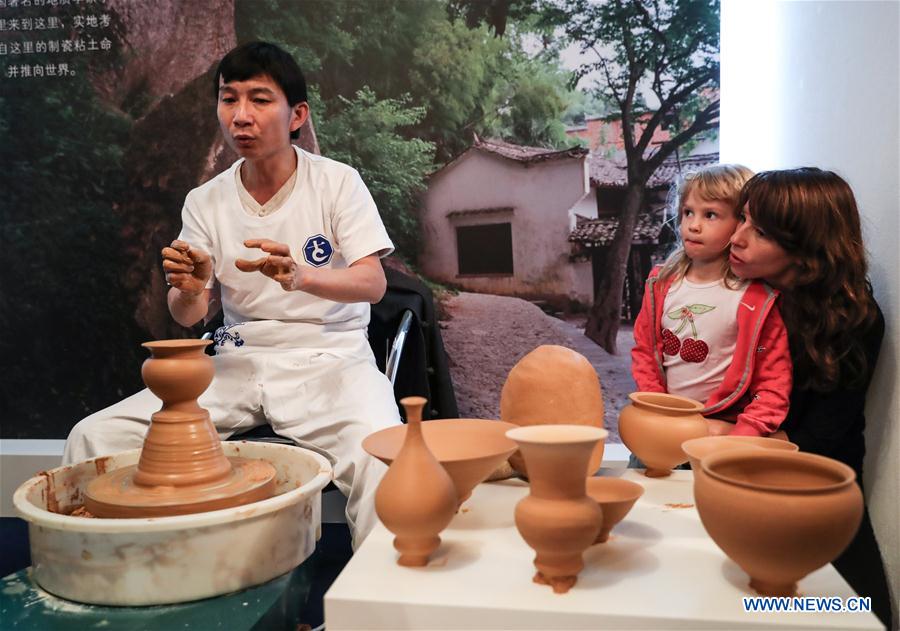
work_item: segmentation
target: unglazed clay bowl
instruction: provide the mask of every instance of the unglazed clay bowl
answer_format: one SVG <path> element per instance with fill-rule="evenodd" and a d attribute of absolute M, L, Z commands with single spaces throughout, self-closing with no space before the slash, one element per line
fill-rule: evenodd
<path fill-rule="evenodd" d="M 659 477 L 668 476 L 673 468 L 686 462 L 688 458 L 681 446 L 687 440 L 708 435 L 708 426 L 700 412 L 703 408 L 703 404 L 688 398 L 663 393 L 638 392 L 629 394 L 632 403 L 623 408 L 619 417 L 619 433 L 623 442 L 646 466 L 647 477 Z"/>
<path fill-rule="evenodd" d="M 863 499 L 853 470 L 842 462 L 814 454 L 753 448 L 726 450 L 706 456 L 700 462 L 702 474 L 695 477 L 694 492 L 696 507 L 704 527 L 716 544 L 751 577 L 750 586 L 762 595 L 791 596 L 796 593 L 797 581 L 836 558 L 851 541 L 861 523 Z"/>
<path fill-rule="evenodd" d="M 132 606 L 170 604 L 207 598 L 261 584 L 285 573 L 302 563 L 313 551 L 321 532 L 321 490 L 332 478 L 332 469 L 326 458 L 311 451 L 287 445 L 258 442 L 233 441 L 221 443 L 226 456 L 264 459 L 276 468 L 276 496 L 250 504 L 202 513 L 167 517 L 107 519 L 72 516 L 68 513 L 82 505 L 86 485 L 102 473 L 138 463 L 140 448 L 53 469 L 24 482 L 16 491 L 12 500 L 20 516 L 28 522 L 33 578 L 44 590 L 68 600 L 99 605 Z"/>
<path fill-rule="evenodd" d="M 521 359 L 510 371 L 501 391 L 500 408 L 500 420 L 520 426 L 555 424 L 569 424 L 586 425 L 603 428 L 604 418 L 604 406 L 601 385 L 595 369 L 585 357 L 572 349 L 555 345 L 540 345 Z M 585 475 L 592 475 L 601 466 L 605 444 L 601 440 L 593 450 Z M 521 474 L 527 477 L 527 468 L 523 456 L 518 451 L 510 457 L 510 465 Z"/>
<path fill-rule="evenodd" d="M 500 421 L 477 419 L 443 419 L 422 422 L 423 437 L 430 451 L 446 470 L 453 481 L 460 505 L 470 496 L 475 486 L 486 479 L 494 470 L 516 450 L 516 444 L 504 434 L 517 426 Z M 390 465 L 402 446 L 406 433 L 406 424 L 380 430 L 366 437 L 361 444 L 366 451 L 386 464 Z"/>
<path fill-rule="evenodd" d="M 634 482 L 618 478 L 596 477 L 589 477 L 586 482 L 587 488 L 587 495 L 597 502 L 601 509 L 603 514 L 601 531 L 593 543 L 602 543 L 607 541 L 611 530 L 616 525 L 624 518 L 644 492 L 644 487 Z"/>
<path fill-rule="evenodd" d="M 725 450 L 739 448 L 757 448 L 779 450 L 793 452 L 799 449 L 796 444 L 783 440 L 773 438 L 752 436 L 706 436 L 685 441 L 682 445 L 682 449 L 688 457 L 692 470 L 697 472 L 700 467 L 699 463 L 702 458 L 710 454 Z"/>

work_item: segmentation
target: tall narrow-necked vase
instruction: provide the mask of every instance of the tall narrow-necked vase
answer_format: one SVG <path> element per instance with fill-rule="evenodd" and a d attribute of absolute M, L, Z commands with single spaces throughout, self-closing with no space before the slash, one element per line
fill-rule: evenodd
<path fill-rule="evenodd" d="M 422 410 L 427 400 L 422 397 L 406 397 L 400 401 L 406 410 L 407 421 L 405 438 L 402 447 L 376 490 L 375 503 L 376 512 L 387 529 L 395 535 L 394 546 L 399 552 L 398 564 L 405 566 L 426 566 L 429 557 L 440 544 L 439 533 L 449 524 L 457 509 L 457 493 L 451 478 L 429 449 L 422 434 Z"/>
<path fill-rule="evenodd" d="M 525 542 L 537 552 L 534 561 L 537 571 L 533 578 L 534 582 L 551 585 L 555 593 L 565 593 L 576 583 L 578 575 L 584 566 L 582 554 L 594 541 L 600 531 L 602 523 L 602 511 L 595 501 L 587 496 L 585 472 L 594 447 L 608 435 L 606 430 L 590 426 L 561 424 L 557 425 L 537 425 L 510 430 L 506 435 L 517 443 L 525 461 L 529 475 L 530 494 L 521 500 L 515 508 L 515 523 Z"/>

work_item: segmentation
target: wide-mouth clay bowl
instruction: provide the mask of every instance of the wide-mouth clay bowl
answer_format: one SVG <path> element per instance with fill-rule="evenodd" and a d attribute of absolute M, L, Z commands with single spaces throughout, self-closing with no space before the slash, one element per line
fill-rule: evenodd
<path fill-rule="evenodd" d="M 701 475 L 695 477 L 694 493 L 696 506 L 703 525 L 716 544 L 751 577 L 750 586 L 762 595 L 791 596 L 796 593 L 797 581 L 836 558 L 851 541 L 861 523 L 863 500 L 853 469 L 838 461 L 814 454 L 744 447 L 711 454 L 700 460 Z"/>
<path fill-rule="evenodd" d="M 619 433 L 623 442 L 646 466 L 647 477 L 659 477 L 668 476 L 673 468 L 686 462 L 689 458 L 682 449 L 682 444 L 688 440 L 708 435 L 708 424 L 700 412 L 703 408 L 703 403 L 684 397 L 656 392 L 638 392 L 629 394 L 632 403 L 623 408 L 619 417 Z"/>
<path fill-rule="evenodd" d="M 595 500 L 601 508 L 603 514 L 602 529 L 593 543 L 602 543 L 607 541 L 611 530 L 624 518 L 644 492 L 644 487 L 634 482 L 618 478 L 596 477 L 588 477 L 586 483 L 588 496 Z"/>
<path fill-rule="evenodd" d="M 710 454 L 725 450 L 739 448 L 757 448 L 778 450 L 792 452 L 798 451 L 799 447 L 795 444 L 788 441 L 774 438 L 753 436 L 729 436 L 708 436 L 685 441 L 682 445 L 682 449 L 688 457 L 692 469 L 696 472 L 700 467 L 700 460 Z"/>
<path fill-rule="evenodd" d="M 292 446 L 259 442 L 231 441 L 221 443 L 226 456 L 264 459 L 276 468 L 276 488 L 274 497 L 240 506 L 193 514 L 150 518 L 90 518 L 69 515 L 83 504 L 85 487 L 94 479 L 105 472 L 137 464 L 141 450 L 136 449 L 52 469 L 26 481 L 16 491 L 12 499 L 20 516 L 28 522 L 33 579 L 45 590 L 64 599 L 97 605 L 132 606 L 171 604 L 207 598 L 261 584 L 292 570 L 311 555 L 321 532 L 321 491 L 333 477 L 329 461 L 318 453 Z"/>
<path fill-rule="evenodd" d="M 470 496 L 475 486 L 486 479 L 492 472 L 516 450 L 516 443 L 505 436 L 506 432 L 517 426 L 502 421 L 478 419 L 441 419 L 422 422 L 421 427 L 425 443 L 450 476 L 456 489 L 460 506 Z M 366 451 L 389 466 L 400 450 L 406 435 L 406 424 L 380 430 L 366 437 L 361 444 Z"/>

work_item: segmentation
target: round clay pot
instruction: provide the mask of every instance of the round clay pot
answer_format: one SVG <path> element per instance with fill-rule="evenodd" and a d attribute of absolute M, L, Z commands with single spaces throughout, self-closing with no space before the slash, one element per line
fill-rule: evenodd
<path fill-rule="evenodd" d="M 583 566 L 582 552 L 593 543 L 601 528 L 602 512 L 598 504 L 586 495 L 586 480 L 584 473 L 593 450 L 598 441 L 604 440 L 608 432 L 603 429 L 580 425 L 537 425 L 510 430 L 507 435 L 518 444 L 528 466 L 530 493 L 517 504 L 515 510 L 515 523 L 524 540 L 537 552 L 534 561 L 537 571 L 533 579 L 536 583 L 551 585 L 555 593 L 565 593 L 574 585 Z"/>
<path fill-rule="evenodd" d="M 696 472 L 700 467 L 700 460 L 707 455 L 724 450 L 738 448 L 758 448 L 788 451 L 798 451 L 798 446 L 788 441 L 768 437 L 746 436 L 729 436 L 708 436 L 687 440 L 682 445 L 682 449 L 688 457 L 692 469 Z"/>
<path fill-rule="evenodd" d="M 701 475 L 695 477 L 694 495 L 697 509 L 703 525 L 716 544 L 751 577 L 750 586 L 762 595 L 791 596 L 796 593 L 797 581 L 836 558 L 847 546 L 857 531 L 862 517 L 863 499 L 852 469 L 841 462 L 814 454 L 747 448 L 729 450 L 711 454 L 701 460 Z"/>
<path fill-rule="evenodd" d="M 520 426 L 543 424 L 567 424 L 586 425 L 602 428 L 604 420 L 604 406 L 600 382 L 595 369 L 585 357 L 571 349 L 554 345 L 542 345 L 525 355 L 511 370 L 501 391 L 500 412 L 501 420 Z M 586 475 L 591 475 L 597 471 L 602 461 L 604 444 L 601 440 L 596 446 L 587 465 Z M 527 477 L 527 466 L 520 452 L 510 457 L 510 464 L 521 474 Z"/>
<path fill-rule="evenodd" d="M 683 397 L 662 393 L 636 392 L 629 395 L 632 403 L 623 408 L 619 417 L 619 433 L 623 442 L 646 466 L 645 474 L 649 477 L 659 477 L 668 476 L 673 468 L 686 462 L 688 458 L 680 446 L 687 440 L 708 435 L 707 423 L 700 412 L 703 408 L 702 403 Z"/>
<path fill-rule="evenodd" d="M 403 566 L 425 566 L 429 556 L 440 544 L 439 534 L 449 523 L 457 510 L 457 492 L 452 480 L 429 449 L 423 437 L 421 416 L 426 400 L 422 397 L 406 397 L 399 402 L 406 408 L 407 426 L 402 446 L 376 490 L 375 501 L 376 513 L 387 529 L 395 535 L 394 546 L 400 553 L 397 563 Z"/>
<path fill-rule="evenodd" d="M 644 489 L 641 485 L 631 481 L 618 478 L 590 477 L 586 479 L 587 495 L 599 505 L 603 514 L 602 528 L 593 543 L 603 543 L 607 541 L 612 528 L 622 520 L 632 508 L 634 504 L 644 493 Z"/>
<path fill-rule="evenodd" d="M 451 478 L 455 487 L 459 506 L 470 496 L 475 486 L 483 481 L 516 450 L 516 445 L 505 433 L 516 426 L 502 421 L 475 419 L 440 419 L 422 423 L 421 430 L 426 445 Z M 407 425 L 400 425 L 381 430 L 370 435 L 363 440 L 363 449 L 386 464 L 391 465 L 402 445 L 407 431 Z"/>

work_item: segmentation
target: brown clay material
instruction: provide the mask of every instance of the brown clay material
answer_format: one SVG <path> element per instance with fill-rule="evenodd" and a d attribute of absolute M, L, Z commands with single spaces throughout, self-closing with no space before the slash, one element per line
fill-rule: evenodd
<path fill-rule="evenodd" d="M 584 475 L 588 462 L 597 443 L 605 439 L 607 430 L 581 425 L 561 425 L 538 425 L 510 430 L 507 435 L 517 443 L 526 461 L 529 473 L 530 494 L 521 500 L 515 507 L 515 523 L 525 542 L 537 552 L 534 561 L 537 571 L 533 581 L 552 586 L 555 593 L 566 593 L 575 583 L 578 575 L 584 565 L 582 555 L 585 549 L 593 543 L 601 528 L 602 512 L 597 503 L 586 495 L 586 479 Z"/>
<path fill-rule="evenodd" d="M 181 339 L 150 342 L 143 344 L 152 354 L 142 365 L 142 376 L 149 389 L 164 402 L 161 410 L 153 414 L 138 464 L 101 475 L 88 484 L 85 493 L 85 509 L 97 517 L 112 518 L 156 517 L 197 513 L 251 503 L 272 496 L 275 491 L 275 468 L 266 461 L 225 457 L 219 438 L 207 411 L 199 406 L 197 399 L 212 381 L 214 371 L 212 359 L 203 352 L 211 340 Z"/>
<path fill-rule="evenodd" d="M 686 462 L 688 458 L 681 446 L 687 440 L 708 435 L 707 423 L 700 413 L 704 405 L 688 398 L 662 393 L 636 392 L 629 395 L 632 403 L 622 409 L 619 418 L 619 432 L 623 443 L 647 466 L 645 475 L 649 477 L 662 477 L 670 475 L 672 468 Z"/>
<path fill-rule="evenodd" d="M 407 397 L 400 401 L 406 411 L 407 421 L 406 430 L 402 446 L 379 485 L 375 497 L 376 512 L 386 528 L 395 535 L 394 546 L 400 553 L 397 563 L 404 566 L 425 566 L 430 555 L 440 544 L 439 534 L 449 523 L 457 510 L 457 491 L 449 475 L 434 456 L 424 440 L 421 419 L 422 409 L 427 400 L 421 397 Z"/>
<path fill-rule="evenodd" d="M 587 495 L 599 505 L 603 514 L 602 528 L 593 543 L 603 543 L 607 541 L 612 528 L 624 518 L 644 492 L 644 488 L 640 484 L 619 478 L 591 477 L 586 480 Z"/>
<path fill-rule="evenodd" d="M 501 420 L 520 426 L 540 424 L 567 424 L 586 425 L 603 428 L 604 406 L 601 385 L 595 369 L 585 357 L 571 349 L 554 345 L 541 345 L 526 355 L 511 369 L 501 392 L 500 410 Z M 587 464 L 586 475 L 591 475 L 598 470 L 602 461 L 605 442 L 599 441 Z M 510 464 L 521 474 L 527 476 L 526 463 L 518 451 L 510 459 Z"/>
<path fill-rule="evenodd" d="M 791 596 L 796 593 L 797 581 L 836 558 L 851 541 L 861 521 L 863 500 L 852 469 L 843 463 L 815 454 L 746 448 L 723 451 L 706 456 L 701 461 L 694 487 L 696 505 L 703 525 L 716 544 L 751 577 L 750 586 L 763 595 Z"/>
<path fill-rule="evenodd" d="M 476 485 L 485 480 L 498 465 L 506 460 L 516 449 L 515 443 L 505 433 L 516 426 L 502 421 L 475 419 L 442 419 L 423 422 L 421 428 L 424 440 L 430 451 L 451 477 L 457 493 L 459 506 L 467 499 Z M 362 443 L 364 450 L 390 466 L 400 450 L 407 432 L 407 425 L 402 425 L 384 429 L 369 435 Z"/>
<path fill-rule="evenodd" d="M 788 451 L 796 451 L 800 448 L 795 444 L 784 440 L 766 437 L 746 436 L 729 436 L 709 436 L 691 439 L 682 443 L 682 449 L 688 457 L 691 467 L 695 472 L 700 466 L 700 460 L 709 454 L 724 450 L 738 448 L 758 448 Z"/>

